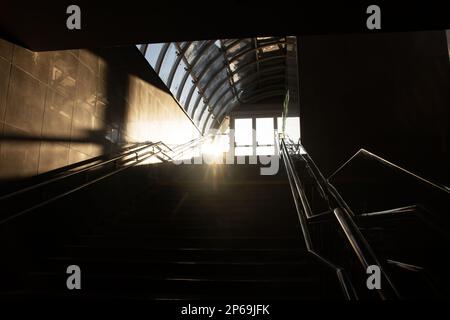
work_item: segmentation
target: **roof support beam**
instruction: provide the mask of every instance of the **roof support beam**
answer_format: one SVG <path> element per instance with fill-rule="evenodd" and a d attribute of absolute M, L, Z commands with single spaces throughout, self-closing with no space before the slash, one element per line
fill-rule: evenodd
<path fill-rule="evenodd" d="M 170 45 L 170 43 L 166 43 L 161 49 L 157 60 L 155 66 L 155 70 L 158 75 L 159 75 L 163 61 Z"/>
<path fill-rule="evenodd" d="M 238 100 L 239 100 L 233 78 L 233 77 L 228 76 L 232 74 L 231 66 L 230 65 L 227 54 L 227 50 L 224 50 L 223 55 L 227 70 L 227 73 L 230 85 L 232 89 L 233 93 Z M 224 46 L 222 40 L 220 40 L 221 45 L 222 49 Z"/>
<path fill-rule="evenodd" d="M 249 101 L 251 101 L 256 97 L 261 94 L 277 91 L 286 93 L 286 89 L 283 83 L 282 87 L 278 84 L 275 85 L 272 85 L 265 88 L 256 93 L 252 96 L 244 101 L 243 103 L 249 103 Z M 206 128 L 206 124 L 211 116 L 215 119 L 217 119 L 221 116 L 223 112 L 219 113 L 216 117 L 213 112 L 213 111 L 208 114 L 203 126 L 201 129 L 203 134 L 204 133 Z M 222 99 L 225 95 L 223 95 L 219 98 L 218 102 Z M 251 86 L 256 86 L 257 84 L 255 83 Z M 202 119 L 202 117 L 199 118 Z"/>
<path fill-rule="evenodd" d="M 183 60 L 188 67 L 189 71 L 190 75 L 192 78 L 194 82 L 194 86 L 192 88 L 196 88 L 201 96 L 204 98 L 205 98 L 205 93 L 203 89 L 201 88 L 199 80 L 196 76 L 193 71 L 193 67 L 191 66 L 186 58 L 183 53 L 182 58 Z M 186 100 L 186 105 L 190 105 L 187 103 L 190 101 Z M 178 44 L 177 43 L 177 48 L 179 48 Z M 187 74 L 188 72 L 188 71 L 186 72 Z M 192 91 L 193 93 L 193 91 L 191 88 Z"/>
<path fill-rule="evenodd" d="M 258 63 L 265 61 L 275 60 L 278 59 L 285 59 L 286 55 L 282 54 L 284 55 L 266 57 L 262 59 L 259 59 L 259 61 L 252 61 L 248 63 L 241 66 L 230 74 L 229 77 L 232 78 L 237 74 L 250 67 Z M 210 78 L 203 88 L 205 92 L 213 81 L 212 80 L 216 78 L 220 72 L 221 71 L 220 69 L 214 73 Z M 221 86 L 227 79 L 228 78 L 224 78 L 220 83 L 220 85 L 216 83 L 216 86 L 212 91 L 208 98 L 210 101 L 213 94 L 214 96 L 215 91 L 219 88 L 218 85 Z M 197 99 L 195 103 L 194 110 L 196 109 L 200 99 Z"/>
<path fill-rule="evenodd" d="M 256 76 L 260 74 L 272 74 L 277 71 L 285 70 L 285 65 L 277 67 L 269 68 L 260 72 L 257 74 L 255 73 L 246 78 L 242 78 L 238 81 L 235 82 L 235 85 L 242 83 L 245 83 L 251 80 Z M 210 107 L 211 107 L 211 111 L 212 113 L 215 109 L 217 104 L 220 100 L 229 90 L 225 90 L 217 99 Z M 212 98 L 217 91 L 209 97 L 210 99 L 210 103 L 212 103 Z M 206 105 L 205 107 L 200 114 L 200 119 L 203 114 L 205 109 L 206 109 Z M 253 83 L 252 87 L 256 86 L 257 84 L 258 83 Z"/>
<path fill-rule="evenodd" d="M 202 47 L 197 54 L 193 60 L 190 64 L 188 62 L 187 67 L 188 69 L 180 84 L 180 87 L 177 94 L 177 99 L 179 100 L 180 98 L 186 82 L 190 74 L 192 77 L 194 67 L 195 67 L 200 58 L 214 43 L 214 41 L 205 41 L 202 46 Z M 187 101 L 187 106 L 189 103 L 189 101 Z M 197 86 L 193 86 L 194 89 Z"/>
<path fill-rule="evenodd" d="M 177 50 L 178 54 L 178 56 L 173 66 L 172 67 L 168 77 L 167 83 L 166 85 L 169 89 L 170 90 L 176 71 L 177 73 L 178 66 L 180 62 L 183 58 L 186 51 L 192 43 L 193 42 L 187 42 L 182 49 L 181 47 L 180 49 L 179 43 L 176 43 Z"/>
<path fill-rule="evenodd" d="M 198 79 L 201 79 L 209 69 L 209 68 L 217 59 L 221 57 L 222 53 L 219 51 L 216 55 L 209 60 L 197 74 Z M 228 46 L 226 50 L 232 48 L 240 43 L 240 40 L 235 40 L 233 43 Z M 193 93 L 193 89 L 192 87 L 186 103 L 189 104 Z M 193 108 L 191 117 L 193 117 L 196 111 L 197 106 L 199 104 L 196 104 L 196 106 Z"/>
<path fill-rule="evenodd" d="M 225 101 L 223 105 L 224 106 L 216 116 L 217 119 L 221 117 L 224 114 L 229 111 L 230 107 L 229 109 L 230 101 L 231 103 L 232 99 L 228 99 L 230 100 Z M 249 98 L 244 102 L 248 104 Z M 285 93 L 286 89 L 285 87 L 283 92 Z M 253 99 L 252 97 L 251 99 Z"/>
<path fill-rule="evenodd" d="M 282 41 L 277 41 L 269 43 L 259 46 L 255 48 L 253 47 L 244 51 L 242 51 L 237 54 L 230 59 L 230 63 L 231 63 L 248 54 L 256 51 L 256 52 L 261 49 L 275 45 L 287 44 L 285 40 Z"/>

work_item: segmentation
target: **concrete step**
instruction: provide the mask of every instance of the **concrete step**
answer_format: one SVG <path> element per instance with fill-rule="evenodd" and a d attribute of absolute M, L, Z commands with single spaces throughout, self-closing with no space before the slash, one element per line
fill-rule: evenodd
<path fill-rule="evenodd" d="M 196 247 L 198 248 L 180 247 L 171 249 L 154 247 L 155 248 L 127 247 L 125 246 L 119 247 L 108 245 L 103 246 L 68 245 L 61 251 L 72 257 L 89 258 L 95 258 L 100 256 L 107 259 L 146 259 L 165 260 L 176 259 L 182 261 L 220 261 L 230 263 L 240 262 L 245 263 L 269 263 L 274 261 L 295 262 L 305 261 L 310 259 L 305 249 L 287 249 L 279 248 L 275 249 L 236 248 L 217 247 L 205 248 Z"/>
<path fill-rule="evenodd" d="M 311 277 L 279 278 L 265 276 L 261 278 L 255 277 L 242 279 L 227 277 L 205 278 L 201 277 L 165 278 L 158 276 L 148 276 L 128 274 L 112 274 L 105 273 L 97 275 L 85 274 L 82 279 L 80 294 L 112 294 L 130 297 L 136 296 L 153 298 L 158 297 L 184 297 L 196 296 L 206 300 L 222 298 L 233 299 L 237 298 L 256 299 L 268 299 L 282 296 L 287 297 L 313 299 L 318 297 L 320 293 L 320 288 L 318 280 Z M 66 281 L 67 274 L 43 273 L 33 273 L 31 285 L 33 292 L 50 292 L 67 293 Z"/>

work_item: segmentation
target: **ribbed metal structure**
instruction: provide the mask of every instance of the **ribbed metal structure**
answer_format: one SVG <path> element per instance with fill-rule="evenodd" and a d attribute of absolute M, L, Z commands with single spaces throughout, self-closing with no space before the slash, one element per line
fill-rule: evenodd
<path fill-rule="evenodd" d="M 212 128 L 217 128 L 227 114 L 240 104 L 260 102 L 278 97 L 282 102 L 287 90 L 297 90 L 297 79 L 292 79 L 297 73 L 296 58 L 296 37 L 257 37 L 255 38 L 219 40 L 146 44 L 138 46 L 146 58 L 197 126 L 205 133 Z M 296 93 L 289 96 L 297 96 Z"/>

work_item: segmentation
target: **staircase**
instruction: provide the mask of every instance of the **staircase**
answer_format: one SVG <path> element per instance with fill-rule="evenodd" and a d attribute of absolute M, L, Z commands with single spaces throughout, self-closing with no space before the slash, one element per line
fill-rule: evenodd
<path fill-rule="evenodd" d="M 46 215 L 71 213 L 76 222 L 71 228 L 72 235 L 53 241 L 54 249 L 39 251 L 23 271 L 21 287 L 12 287 L 1 295 L 4 299 L 70 299 L 93 300 L 103 299 L 172 300 L 228 300 L 343 299 L 336 278 L 307 252 L 302 238 L 289 184 L 283 167 L 276 176 L 261 176 L 257 165 L 174 165 L 169 163 L 134 167 L 102 184 L 96 185 L 43 211 Z M 78 265 L 81 269 L 81 290 L 68 290 L 66 268 L 70 265 Z M 89 227 L 77 228 L 74 225 L 82 225 L 87 218 L 90 222 Z M 84 209 L 83 219 L 75 216 Z M 99 215 L 104 218 L 92 219 L 89 215 Z M 47 234 L 48 238 L 58 239 Z"/>

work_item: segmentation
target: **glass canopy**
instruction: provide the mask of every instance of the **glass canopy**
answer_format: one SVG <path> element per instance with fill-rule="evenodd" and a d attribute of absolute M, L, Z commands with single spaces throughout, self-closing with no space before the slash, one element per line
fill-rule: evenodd
<path fill-rule="evenodd" d="M 260 102 L 265 99 L 284 96 L 288 87 L 287 83 L 289 76 L 287 60 L 290 56 L 295 55 L 296 46 L 295 37 L 258 37 L 254 38 L 164 43 L 157 43 L 138 45 L 139 49 L 177 100 L 201 131 L 205 134 L 209 129 L 218 127 L 225 116 L 239 104 Z"/>

